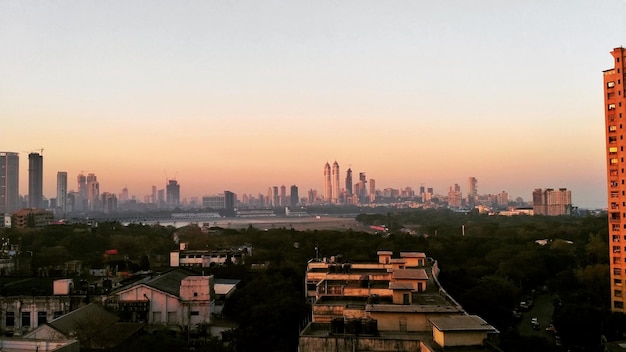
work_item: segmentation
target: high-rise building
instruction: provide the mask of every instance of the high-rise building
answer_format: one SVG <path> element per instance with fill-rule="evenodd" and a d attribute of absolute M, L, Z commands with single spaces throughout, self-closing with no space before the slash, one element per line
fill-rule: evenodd
<path fill-rule="evenodd" d="M 453 208 L 461 208 L 462 204 L 462 194 L 460 186 L 457 184 L 453 185 L 455 186 L 449 188 L 448 197 L 448 205 Z"/>
<path fill-rule="evenodd" d="M 375 179 L 370 179 L 369 182 L 369 199 L 371 203 L 374 203 L 376 200 L 376 188 Z"/>
<path fill-rule="evenodd" d="M 58 212 L 61 217 L 65 217 L 67 213 L 67 172 L 59 171 L 57 174 L 57 206 Z"/>
<path fill-rule="evenodd" d="M 286 187 L 285 185 L 281 185 L 280 190 L 280 205 L 283 206 L 287 205 L 287 198 L 286 191 Z"/>
<path fill-rule="evenodd" d="M 28 200 L 29 198 L 28 207 L 31 208 L 42 208 L 43 192 L 43 157 L 38 153 L 33 152 L 29 154 L 29 191 Z"/>
<path fill-rule="evenodd" d="M 296 185 L 292 185 L 290 188 L 290 206 L 294 207 L 295 206 L 297 205 L 299 201 L 298 188 Z"/>
<path fill-rule="evenodd" d="M 562 215 L 571 215 L 572 204 L 571 197 L 571 192 L 565 188 L 561 188 L 557 190 L 549 188 L 543 190 L 540 188 L 533 190 L 533 213 L 536 215 L 557 216 Z"/>
<path fill-rule="evenodd" d="M 476 177 L 469 177 L 468 180 L 468 188 L 467 201 L 467 205 L 470 209 L 474 208 L 476 199 L 478 195 L 477 188 L 477 181 Z"/>
<path fill-rule="evenodd" d="M 272 192 L 273 206 L 276 207 L 280 206 L 280 201 L 279 190 L 278 186 L 273 186 L 272 188 Z"/>
<path fill-rule="evenodd" d="M 4 213 L 9 214 L 19 210 L 19 154 L 14 152 L 0 152 L 0 214 Z"/>
<path fill-rule="evenodd" d="M 87 201 L 88 209 L 92 211 L 96 210 L 100 210 L 100 199 L 99 182 L 97 181 L 97 177 L 94 173 L 89 173 L 86 178 L 87 186 Z"/>
<path fill-rule="evenodd" d="M 331 167 L 329 163 L 327 162 L 324 166 L 324 201 L 327 202 L 331 202 L 332 200 L 332 184 Z"/>
<path fill-rule="evenodd" d="M 168 184 L 166 186 L 166 200 L 167 206 L 172 208 L 176 207 L 180 205 L 180 186 L 176 180 L 168 180 Z"/>
<path fill-rule="evenodd" d="M 77 177 L 78 196 L 75 200 L 74 211 L 83 211 L 87 209 L 87 179 L 84 174 L 80 173 Z"/>
<path fill-rule="evenodd" d="M 339 165 L 337 161 L 335 161 L 332 166 L 332 170 L 331 171 L 332 177 L 331 181 L 332 185 L 331 190 L 331 201 L 334 205 L 339 203 L 340 185 L 340 170 Z"/>
<path fill-rule="evenodd" d="M 350 197 L 353 193 L 352 176 L 352 172 L 351 168 L 348 168 L 346 172 L 346 176 L 345 183 L 346 193 L 347 197 Z"/>
<path fill-rule="evenodd" d="M 626 289 L 623 288 L 626 283 L 626 214 L 620 212 L 626 202 L 626 187 L 623 183 L 625 179 L 623 158 L 626 154 L 624 150 L 626 143 L 622 126 L 622 119 L 626 117 L 626 63 L 626 49 L 619 47 L 612 51 L 614 67 L 603 72 L 605 126 L 606 140 L 608 203 L 610 272 L 611 294 L 610 293 L 612 311 L 626 313 Z"/>

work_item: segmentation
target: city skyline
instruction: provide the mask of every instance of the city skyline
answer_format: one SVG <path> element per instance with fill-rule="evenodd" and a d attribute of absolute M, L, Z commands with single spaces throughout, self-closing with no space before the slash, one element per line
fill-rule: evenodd
<path fill-rule="evenodd" d="M 626 43 L 626 1 L 610 0 L 600 4 L 559 0 L 548 3 L 506 3 L 487 1 L 460 3 L 347 1 L 302 4 L 268 1 L 227 3 L 209 2 L 60 2 L 50 3 L 10 1 L 0 2 L 0 43 L 7 54 L 0 57 L 0 116 L 0 150 L 20 153 L 20 195 L 29 193 L 25 155 L 44 147 L 43 195 L 54 198 L 57 171 L 68 172 L 68 191 L 75 187 L 73 178 L 81 172 L 97 174 L 101 190 L 117 194 L 126 187 L 140 199 L 153 193 L 150 186 L 165 187 L 167 178 L 180 181 L 180 199 L 232 190 L 239 194 L 263 194 L 268 186 L 297 184 L 302 193 L 312 188 L 323 194 L 320 165 L 338 160 L 342 170 L 352 169 L 376 180 L 377 188 L 428 185 L 440 193 L 472 176 L 480 180 L 479 194 L 507 192 L 510 196 L 530 199 L 534 188 L 566 188 L 572 191 L 572 204 L 585 208 L 607 208 L 606 164 L 603 157 L 603 95 L 598 74 L 612 63 L 606 52 Z"/>

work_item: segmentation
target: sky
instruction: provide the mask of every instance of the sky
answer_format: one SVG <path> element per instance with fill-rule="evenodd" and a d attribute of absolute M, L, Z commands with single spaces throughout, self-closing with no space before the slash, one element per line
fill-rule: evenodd
<path fill-rule="evenodd" d="M 459 184 L 465 195 L 470 175 L 478 179 L 478 194 L 508 193 L 531 201 L 534 188 L 568 188 L 575 207 L 606 208 L 606 174 L 602 71 L 614 67 L 610 51 L 626 44 L 626 0 L 432 1 L 411 0 L 277 1 L 254 0 L 150 1 L 44 1 L 0 0 L 0 151 L 20 152 L 20 194 L 28 194 L 28 152 L 44 150 L 44 197 L 56 197 L 56 172 L 68 171 L 70 189 L 76 189 L 76 177 L 80 172 L 97 175 L 101 192 L 119 193 L 125 187 L 141 201 L 153 185 L 163 189 L 167 179 L 176 179 L 181 184 L 181 197 L 211 195 L 230 190 L 240 195 L 266 193 L 268 186 L 297 185 L 302 195 L 312 188 L 322 193 L 324 163 L 338 161 L 343 181 L 347 168 L 376 180 L 377 188 L 434 187 L 435 193 L 446 194 L 450 185 Z"/>

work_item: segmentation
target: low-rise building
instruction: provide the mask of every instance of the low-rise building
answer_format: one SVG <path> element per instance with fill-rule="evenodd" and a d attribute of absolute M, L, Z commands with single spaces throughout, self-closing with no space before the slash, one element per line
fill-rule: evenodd
<path fill-rule="evenodd" d="M 194 250 L 188 249 L 188 243 L 180 243 L 179 250 L 170 252 L 170 267 L 207 267 L 224 265 L 229 264 L 245 264 L 245 258 L 252 255 L 252 247 L 245 245 L 238 248 L 211 250 Z"/>
<path fill-rule="evenodd" d="M 190 270 L 183 268 L 177 268 L 158 275 L 150 275 L 140 280 L 112 291 L 105 300 L 105 307 L 117 313 L 122 321 L 146 323 L 148 329 L 166 328 L 177 331 L 182 331 L 186 329 L 197 330 L 209 326 L 212 322 L 212 314 L 215 302 L 214 281 L 213 276 L 200 276 Z"/>
<path fill-rule="evenodd" d="M 437 264 L 421 252 L 400 252 L 400 258 L 393 258 L 392 251 L 378 251 L 378 262 L 359 263 L 344 261 L 339 256 L 326 259 L 309 261 L 306 274 L 307 298 L 312 305 L 311 323 L 300 332 L 299 352 L 327 350 L 342 351 L 364 350 L 373 351 L 407 350 L 424 351 L 436 351 L 453 346 L 475 346 L 478 351 L 482 350 L 485 340 L 493 338 L 499 331 L 476 316 L 469 316 L 463 309 L 439 284 L 437 278 L 439 271 Z"/>

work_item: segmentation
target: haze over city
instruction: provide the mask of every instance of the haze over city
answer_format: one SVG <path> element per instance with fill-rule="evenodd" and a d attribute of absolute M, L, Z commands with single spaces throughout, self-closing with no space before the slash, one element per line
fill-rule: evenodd
<path fill-rule="evenodd" d="M 101 191 L 117 193 L 125 187 L 140 199 L 155 185 L 162 189 L 168 177 L 179 180 L 182 197 L 200 196 L 230 190 L 240 195 L 264 193 L 269 186 L 297 184 L 302 193 L 323 187 L 323 164 L 337 160 L 343 176 L 348 166 L 376 180 L 377 188 L 427 185 L 442 194 L 455 182 L 465 187 L 468 176 L 477 177 L 479 194 L 505 192 L 529 200 L 534 188 L 569 188 L 575 207 L 606 207 L 606 184 L 602 70 L 612 67 L 611 49 L 626 44 L 626 1 L 473 2 L 377 1 L 310 2 L 250 1 L 227 2 L 119 1 L 101 2 L 89 1 L 30 2 L 2 0 L 0 8 L 0 151 L 20 152 L 20 194 L 28 193 L 28 152 L 44 149 L 44 196 L 55 197 L 57 171 L 68 171 L 70 189 L 80 172 L 97 174 Z"/>

